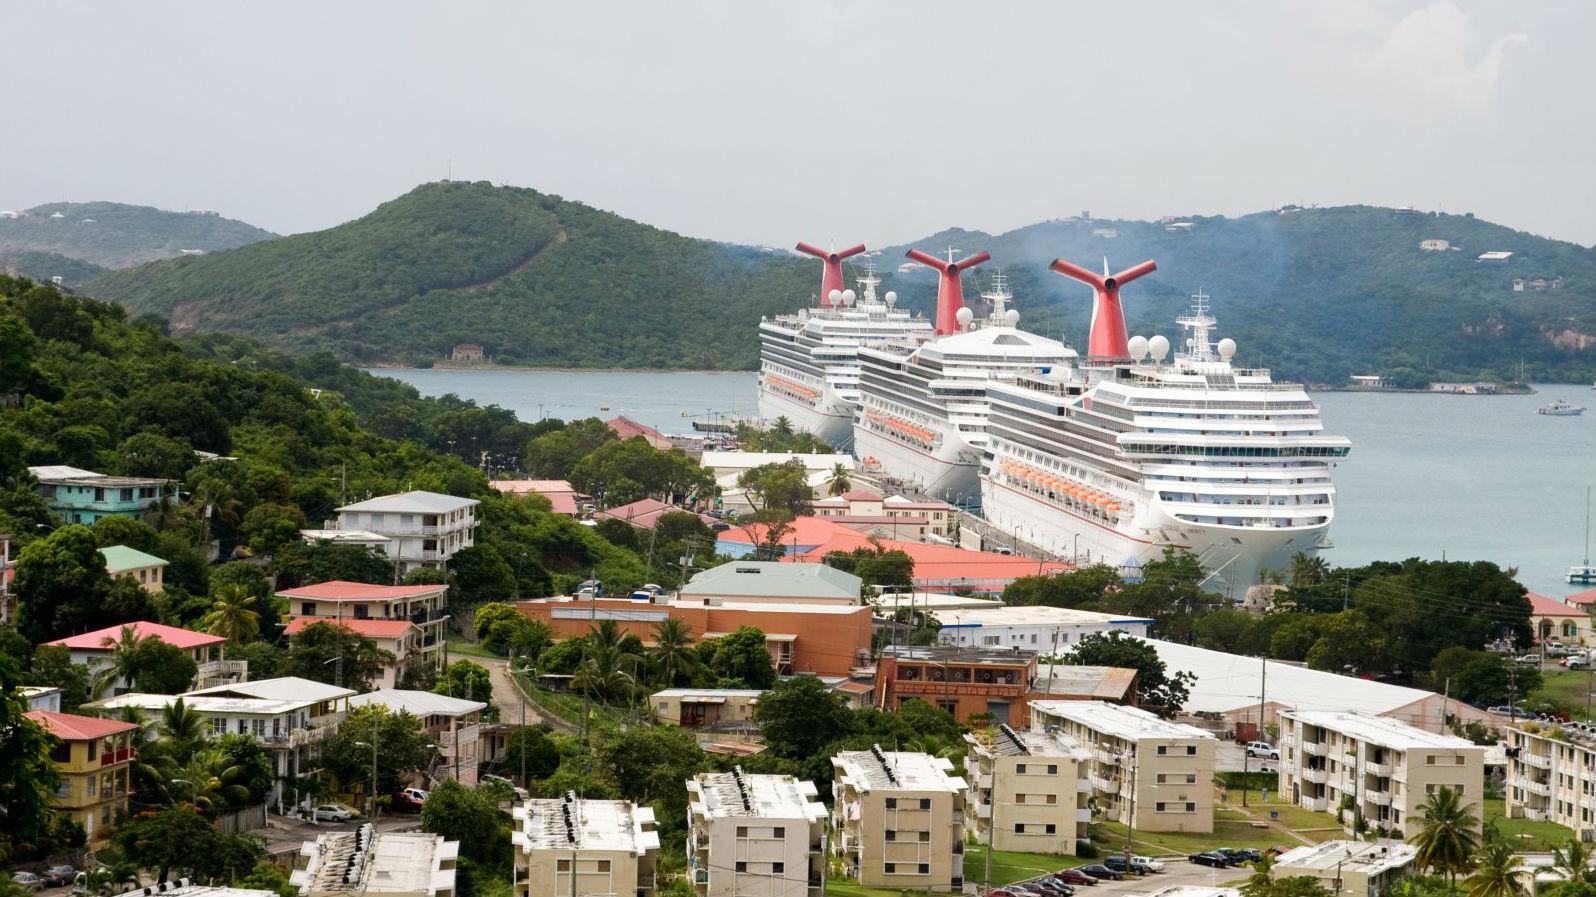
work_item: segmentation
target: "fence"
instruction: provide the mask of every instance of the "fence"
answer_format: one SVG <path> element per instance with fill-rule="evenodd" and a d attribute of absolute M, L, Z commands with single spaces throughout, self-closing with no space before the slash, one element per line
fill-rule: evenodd
<path fill-rule="evenodd" d="M 263 804 L 251 807 L 246 807 L 231 813 L 220 815 L 213 823 L 215 828 L 225 833 L 234 834 L 262 829 L 267 826 L 267 807 Z"/>

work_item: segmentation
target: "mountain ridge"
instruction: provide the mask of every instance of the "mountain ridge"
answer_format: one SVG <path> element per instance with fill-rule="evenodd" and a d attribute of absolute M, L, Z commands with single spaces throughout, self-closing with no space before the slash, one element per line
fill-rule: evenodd
<path fill-rule="evenodd" d="M 277 237 L 272 232 L 208 211 L 175 212 L 146 206 L 104 201 L 85 202 L 55 202 L 0 216 L 0 258 L 28 253 L 47 253 L 105 268 L 126 268 L 161 259 L 180 257 L 185 251 L 209 252 L 237 247 Z"/>
<path fill-rule="evenodd" d="M 757 366 L 757 320 L 809 304 L 820 273 L 812 261 L 785 252 L 689 238 L 535 189 L 433 181 L 385 203 L 367 215 L 326 230 L 105 274 L 85 286 L 93 294 L 171 318 L 175 332 L 235 330 L 296 351 L 328 347 L 351 362 L 428 364 L 459 343 L 481 343 L 496 361 L 517 366 L 748 369 Z M 905 248 L 990 250 L 994 260 L 967 274 L 966 297 L 973 304 L 999 264 L 1006 267 L 1025 328 L 1074 341 L 1083 338 L 1090 313 L 1089 291 L 1046 270 L 1060 256 L 1096 269 L 1105 253 L 1118 268 L 1154 257 L 1160 268 L 1124 292 L 1129 330 L 1168 333 L 1187 296 L 1200 287 L 1213 295 L 1221 332 L 1243 344 L 1239 359 L 1309 382 L 1340 383 L 1351 373 L 1390 373 L 1399 379 L 1514 379 L 1521 360 L 1530 379 L 1589 380 L 1596 372 L 1596 249 L 1528 234 L 1474 218 L 1367 206 L 1338 206 L 1159 221 L 1057 218 L 993 235 L 954 227 L 879 253 L 880 274 L 908 308 L 929 312 L 936 279 L 922 269 L 897 270 Z M 1512 281 L 1559 277 L 1560 289 L 1513 292 Z M 1501 266 L 1474 260 L 1487 249 L 1514 252 Z M 1419 243 L 1440 238 L 1462 248 L 1427 253 Z"/>

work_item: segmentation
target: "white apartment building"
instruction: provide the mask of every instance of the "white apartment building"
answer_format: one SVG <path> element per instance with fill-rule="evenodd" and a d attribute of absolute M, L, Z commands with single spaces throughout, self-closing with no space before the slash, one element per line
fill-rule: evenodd
<path fill-rule="evenodd" d="M 618 800 L 582 800 L 573 791 L 562 798 L 529 800 L 518 803 L 513 809 L 514 893 L 516 897 L 547 897 L 572 894 L 614 897 L 653 897 L 656 886 L 655 873 L 659 844 L 652 808 Z"/>
<path fill-rule="evenodd" d="M 474 544 L 475 510 L 480 501 L 425 491 L 413 491 L 379 497 L 338 508 L 337 530 L 375 533 L 389 540 L 376 545 L 398 566 L 401 574 L 420 568 L 439 568 L 461 549 Z"/>
<path fill-rule="evenodd" d="M 333 580 L 280 591 L 277 595 L 287 601 L 291 630 L 308 624 L 293 624 L 300 618 L 343 625 L 374 639 L 390 638 L 404 645 L 402 657 L 407 663 L 421 662 L 441 671 L 444 657 L 444 628 L 449 615 L 446 601 L 448 586 L 441 584 L 407 585 L 380 585 L 340 580 Z M 372 627 L 362 621 L 408 621 L 419 629 L 419 640 L 410 636 L 404 627 Z M 396 684 L 400 671 L 392 667 L 383 677 L 384 684 Z"/>
<path fill-rule="evenodd" d="M 486 703 L 417 690 L 381 689 L 351 697 L 348 702 L 351 708 L 378 704 L 391 711 L 408 713 L 420 719 L 424 733 L 437 741 L 440 749 L 435 765 L 427 775 L 434 782 L 452 778 L 472 786 L 478 784 L 481 738 L 481 714 L 488 707 Z"/>
<path fill-rule="evenodd" d="M 882 751 L 878 746 L 866 751 L 845 751 L 833 757 L 834 777 L 833 831 L 832 852 L 842 858 L 848 874 L 867 887 L 940 893 L 961 893 L 964 883 L 965 781 L 953 775 L 952 761 L 923 753 Z"/>
<path fill-rule="evenodd" d="M 1279 790 L 1293 802 L 1311 810 L 1338 814 L 1351 832 L 1359 815 L 1374 830 L 1384 829 L 1401 838 L 1412 836 L 1422 828 L 1422 807 L 1428 795 L 1443 787 L 1458 791 L 1463 803 L 1478 805 L 1484 798 L 1484 748 L 1461 738 L 1420 729 L 1390 718 L 1341 711 L 1283 710 L 1279 712 L 1280 736 Z M 1343 798 L 1351 799 L 1354 810 L 1342 811 Z"/>
<path fill-rule="evenodd" d="M 1104 817 L 1146 832 L 1209 832 L 1213 831 L 1215 753 L 1217 741 L 1212 735 L 1195 727 L 1164 720 L 1144 710 L 1098 701 L 1031 701 L 1032 730 L 1067 735 L 1091 753 L 1087 773 L 1098 807 Z"/>
<path fill-rule="evenodd" d="M 126 707 L 139 711 L 148 726 L 156 722 L 164 709 L 180 699 L 208 720 L 214 737 L 233 733 L 251 736 L 268 751 L 277 780 L 267 801 L 275 804 L 279 813 L 284 811 L 283 779 L 291 777 L 310 776 L 321 772 L 320 745 L 335 734 L 338 726 L 347 716 L 349 698 L 357 693 L 352 690 L 296 677 L 285 677 L 204 688 L 179 695 L 131 693 L 83 705 L 82 713 L 114 718 Z"/>
<path fill-rule="evenodd" d="M 1147 618 L 1038 605 L 1034 606 L 1003 606 L 988 608 L 937 610 L 932 613 L 941 626 L 936 637 L 941 644 L 977 647 L 1014 647 L 1049 655 L 1067 653 L 1085 636 L 1120 631 L 1143 638 L 1154 621 Z"/>
<path fill-rule="evenodd" d="M 813 783 L 785 775 L 746 775 L 738 768 L 726 773 L 701 773 L 686 782 L 689 800 L 686 846 L 689 870 L 698 897 L 822 897 L 825 866 L 826 808 L 819 801 Z"/>
<path fill-rule="evenodd" d="M 1596 734 L 1577 725 L 1550 726 L 1540 723 L 1524 722 L 1507 729 L 1508 770 L 1506 784 L 1506 811 L 1510 817 L 1555 822 L 1571 829 L 1583 840 L 1596 839 Z"/>
<path fill-rule="evenodd" d="M 327 833 L 303 844 L 295 859 L 289 882 L 298 888 L 300 897 L 355 897 L 365 894 L 399 897 L 455 897 L 459 842 L 445 840 L 442 836 L 423 832 L 376 832 L 369 822 L 352 832 Z"/>
<path fill-rule="evenodd" d="M 996 850 L 1068 855 L 1075 854 L 1077 840 L 1089 837 L 1090 812 L 1087 802 L 1093 789 L 1088 774 L 1091 756 L 1077 741 L 1065 735 L 1016 730 L 1004 724 L 994 729 L 982 730 L 964 736 L 968 747 L 965 758 L 971 826 L 979 843 L 991 844 L 996 831 Z"/>

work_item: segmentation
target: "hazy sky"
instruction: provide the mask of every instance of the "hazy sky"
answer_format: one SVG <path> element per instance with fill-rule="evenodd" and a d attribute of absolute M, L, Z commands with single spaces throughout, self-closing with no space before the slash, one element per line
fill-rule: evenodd
<path fill-rule="evenodd" d="M 59 200 L 111 199 L 179 209 L 208 208 L 282 233 L 318 229 L 355 217 L 420 182 L 447 176 L 533 186 L 695 236 L 785 246 L 797 240 L 893 243 L 952 226 L 998 231 L 1087 209 L 1102 218 L 1249 212 L 1289 202 L 1385 204 L 1468 212 L 1536 233 L 1596 244 L 1596 4 L 1588 0 L 1240 2 L 677 2 L 157 2 L 122 3 L 3 0 L 6 41 L 0 70 L 6 137 L 0 140 L 0 210 Z"/>

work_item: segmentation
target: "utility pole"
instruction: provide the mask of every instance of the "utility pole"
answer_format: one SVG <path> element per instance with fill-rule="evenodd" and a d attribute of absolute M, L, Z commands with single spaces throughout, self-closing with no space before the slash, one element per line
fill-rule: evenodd
<path fill-rule="evenodd" d="M 1001 758 L 994 754 L 992 769 L 992 784 L 989 794 L 989 815 L 987 847 L 985 854 L 985 859 L 983 877 L 983 892 L 990 890 L 991 882 L 992 856 L 996 848 L 997 816 L 998 774 Z"/>

